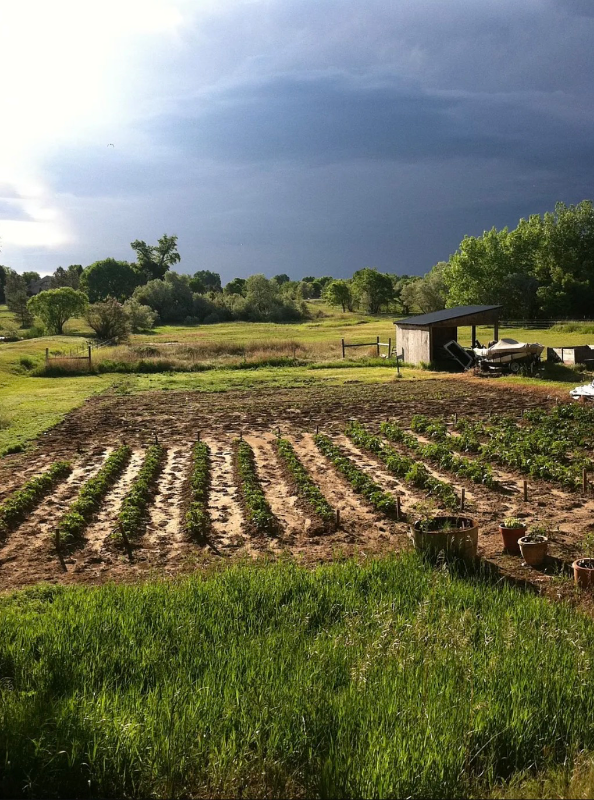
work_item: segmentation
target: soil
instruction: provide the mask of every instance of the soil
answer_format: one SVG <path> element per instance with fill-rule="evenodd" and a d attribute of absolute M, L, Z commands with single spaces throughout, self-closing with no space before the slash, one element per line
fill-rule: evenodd
<path fill-rule="evenodd" d="M 309 564 L 357 553 L 360 557 L 411 548 L 407 530 L 418 514 L 417 504 L 426 500 L 424 493 L 391 476 L 375 457 L 354 446 L 343 434 L 346 421 L 355 418 L 377 431 L 380 422 L 390 417 L 406 427 L 414 413 L 447 418 L 455 414 L 483 420 L 489 413 L 520 413 L 527 408 L 550 407 L 556 399 L 539 390 L 508 387 L 489 380 L 453 378 L 395 381 L 391 384 L 330 386 L 216 394 L 176 392 L 129 395 L 107 394 L 92 398 L 43 435 L 28 452 L 5 457 L 0 462 L 0 501 L 59 458 L 71 460 L 75 471 L 17 528 L 0 541 L 0 585 L 7 590 L 42 581 L 95 584 L 185 573 L 217 560 L 290 554 Z M 522 475 L 497 467 L 495 472 L 505 486 L 498 491 L 468 482 L 427 464 L 433 474 L 465 491 L 465 512 L 479 523 L 479 553 L 495 572 L 548 593 L 574 598 L 570 581 L 558 581 L 559 574 L 568 574 L 571 562 L 582 555 L 581 539 L 594 529 L 594 495 L 582 496 L 543 481 L 529 479 L 529 502 L 522 500 Z M 129 466 L 109 492 L 98 515 L 85 531 L 81 545 L 60 557 L 52 541 L 55 526 L 84 481 L 97 472 L 109 452 L 125 440 L 135 451 Z M 127 550 L 111 538 L 120 504 L 133 481 L 147 446 L 153 442 L 156 433 L 167 449 L 167 459 L 156 490 L 144 535 Z M 275 536 L 256 536 L 247 530 L 233 477 L 232 441 L 240 432 L 253 448 L 261 483 L 279 525 Z M 388 491 L 400 496 L 404 518 L 399 520 L 375 513 L 319 453 L 312 438 L 316 428 L 332 436 L 356 464 Z M 288 479 L 273 445 L 277 431 L 289 439 L 332 507 L 340 511 L 340 526 L 319 530 Z M 211 448 L 210 532 L 204 541 L 192 541 L 185 533 L 183 519 L 188 500 L 187 485 L 193 443 L 199 435 Z M 521 557 L 504 554 L 498 523 L 509 515 L 549 525 L 550 555 L 542 569 L 523 567 Z"/>

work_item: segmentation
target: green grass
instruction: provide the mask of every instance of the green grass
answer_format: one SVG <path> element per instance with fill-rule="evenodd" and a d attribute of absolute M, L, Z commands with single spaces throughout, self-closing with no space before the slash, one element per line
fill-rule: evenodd
<path fill-rule="evenodd" d="M 219 573 L 172 582 L 93 588 L 39 587 L 0 600 L 0 795 L 12 796 L 78 797 L 279 796 L 338 797 L 424 797 L 485 796 L 513 775 L 561 767 L 583 749 L 594 748 L 593 621 L 562 605 L 507 587 L 431 569 L 411 554 L 399 558 L 331 564 L 311 571 L 288 562 L 271 565 L 241 564 Z"/>

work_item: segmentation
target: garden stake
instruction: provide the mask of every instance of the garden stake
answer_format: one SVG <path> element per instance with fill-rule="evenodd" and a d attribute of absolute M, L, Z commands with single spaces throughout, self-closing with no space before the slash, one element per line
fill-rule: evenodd
<path fill-rule="evenodd" d="M 464 486 L 461 490 L 460 507 L 460 511 L 464 510 L 465 498 L 465 489 Z"/>
<path fill-rule="evenodd" d="M 396 500 L 396 516 L 397 520 L 400 520 L 401 512 L 401 500 L 399 495 L 397 495 Z"/>
<path fill-rule="evenodd" d="M 59 527 L 56 527 L 55 532 L 55 545 L 57 552 L 60 552 L 60 532 Z"/>
<path fill-rule="evenodd" d="M 586 468 L 584 468 L 582 477 L 583 481 L 583 492 L 587 494 L 588 486 L 588 473 Z"/>
<path fill-rule="evenodd" d="M 527 480 L 523 480 L 523 493 L 524 501 L 527 502 L 528 500 L 528 489 Z"/>
<path fill-rule="evenodd" d="M 338 508 L 336 511 L 336 529 L 339 529 L 340 527 L 340 511 Z"/>
<path fill-rule="evenodd" d="M 319 431 L 319 426 L 320 425 L 316 424 L 316 435 L 318 435 Z"/>
<path fill-rule="evenodd" d="M 201 438 L 201 432 L 199 431 L 197 431 L 197 442 L 200 442 Z"/>
<path fill-rule="evenodd" d="M 155 440 L 155 444 L 157 445 L 159 444 L 158 437 L 157 433 L 155 432 L 154 436 Z"/>

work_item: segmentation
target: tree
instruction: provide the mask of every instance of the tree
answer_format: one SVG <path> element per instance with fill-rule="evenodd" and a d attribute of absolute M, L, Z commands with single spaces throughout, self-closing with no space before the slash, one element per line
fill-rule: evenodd
<path fill-rule="evenodd" d="M 124 261 L 118 261 L 112 258 L 108 258 L 94 263 L 87 267 L 82 273 L 80 280 L 80 288 L 87 292 L 91 303 L 103 301 L 110 297 L 122 301 L 130 297 L 139 282 L 139 275 L 129 263 Z"/>
<path fill-rule="evenodd" d="M 149 307 L 138 302 L 134 297 L 126 301 L 123 306 L 129 320 L 131 331 L 135 333 L 149 330 L 154 327 L 158 314 Z"/>
<path fill-rule="evenodd" d="M 161 322 L 181 322 L 187 317 L 191 317 L 193 309 L 193 294 L 189 284 L 189 276 L 171 272 L 166 274 L 164 280 L 153 280 L 135 290 L 134 297 L 139 303 L 146 305 L 158 313 Z"/>
<path fill-rule="evenodd" d="M 163 279 L 168 270 L 182 259 L 177 251 L 177 236 L 169 236 L 165 234 L 158 241 L 157 245 L 151 246 L 140 240 L 136 240 L 130 244 L 137 255 L 137 269 L 145 282 L 156 279 Z"/>
<path fill-rule="evenodd" d="M 272 280 L 273 280 L 280 286 L 285 283 L 287 283 L 291 280 L 289 276 L 283 273 L 273 277 Z"/>
<path fill-rule="evenodd" d="M 31 295 L 30 287 L 32 283 L 39 281 L 41 277 L 39 273 L 35 271 L 26 271 L 22 273 L 22 277 L 25 282 L 29 296 Z"/>
<path fill-rule="evenodd" d="M 70 265 L 66 270 L 61 266 L 57 268 L 53 274 L 51 288 L 56 288 L 69 287 L 75 289 L 79 289 L 80 283 L 80 277 L 83 271 L 82 265 Z"/>
<path fill-rule="evenodd" d="M 0 304 L 4 304 L 6 302 L 4 289 L 5 287 L 8 268 L 0 265 Z"/>
<path fill-rule="evenodd" d="M 224 294 L 231 295 L 240 295 L 244 296 L 245 293 L 246 279 L 240 278 L 235 278 L 225 285 L 224 290 Z"/>
<path fill-rule="evenodd" d="M 256 274 L 249 277 L 246 282 L 246 300 L 256 311 L 259 315 L 263 317 L 267 315 L 278 296 L 278 285 L 274 282 L 269 280 L 262 274 Z"/>
<path fill-rule="evenodd" d="M 409 308 L 413 306 L 422 313 L 428 313 L 446 308 L 448 288 L 445 280 L 444 273 L 448 265 L 444 262 L 439 262 L 432 270 L 423 277 L 413 282 L 409 282 L 403 290 L 404 298 Z"/>
<path fill-rule="evenodd" d="M 8 309 L 14 313 L 23 328 L 30 326 L 32 319 L 31 313 L 28 307 L 29 297 L 27 291 L 27 284 L 22 276 L 11 270 L 7 270 L 6 275 L 6 279 L 4 288 L 5 298 Z"/>
<path fill-rule="evenodd" d="M 27 305 L 30 312 L 42 320 L 47 331 L 51 333 L 62 334 L 65 322 L 72 317 L 84 313 L 88 303 L 86 295 L 82 292 L 67 287 L 52 289 L 41 292 L 29 300 Z"/>
<path fill-rule="evenodd" d="M 99 338 L 103 340 L 118 342 L 126 340 L 129 336 L 130 332 L 130 319 L 123 305 L 114 298 L 111 297 L 104 301 L 92 304 L 88 307 L 86 318 L 89 324 Z"/>
<path fill-rule="evenodd" d="M 371 314 L 377 314 L 381 309 L 389 304 L 394 298 L 394 290 L 392 280 L 389 275 L 381 273 L 376 268 L 365 268 L 354 273 L 352 281 L 352 293 L 359 303 Z"/>
<path fill-rule="evenodd" d="M 194 273 L 194 274 L 190 281 L 190 288 L 195 292 L 202 294 L 209 292 L 221 292 L 222 290 L 220 274 L 207 270 L 201 270 Z"/>
<path fill-rule="evenodd" d="M 343 312 L 352 311 L 352 296 L 350 287 L 348 282 L 341 279 L 337 279 L 327 283 L 323 292 L 323 297 L 331 306 L 340 306 Z"/>

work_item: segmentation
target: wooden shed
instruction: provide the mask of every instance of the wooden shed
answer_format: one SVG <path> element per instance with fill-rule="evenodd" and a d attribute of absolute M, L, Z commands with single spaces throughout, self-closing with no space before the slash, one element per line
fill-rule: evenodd
<path fill-rule="evenodd" d="M 493 339 L 498 341 L 498 327 L 499 317 L 502 306 L 498 305 L 489 306 L 462 306 L 438 311 L 395 321 L 396 331 L 396 353 L 407 363 L 415 364 L 436 362 L 443 358 L 443 346 L 450 341 L 458 339 L 458 327 L 471 326 L 471 342 L 476 342 L 476 326 L 493 326 Z"/>

